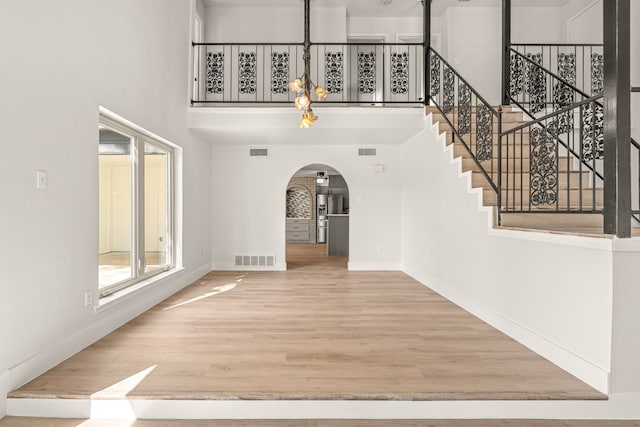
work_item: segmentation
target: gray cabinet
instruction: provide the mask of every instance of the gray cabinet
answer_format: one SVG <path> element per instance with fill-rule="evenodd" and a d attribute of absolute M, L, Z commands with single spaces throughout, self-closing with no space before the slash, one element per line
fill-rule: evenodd
<path fill-rule="evenodd" d="M 329 215 L 328 238 L 328 252 L 329 256 L 349 256 L 349 215 Z"/>
<path fill-rule="evenodd" d="M 310 233 L 311 219 L 287 218 L 286 221 L 286 242 L 310 242 Z"/>

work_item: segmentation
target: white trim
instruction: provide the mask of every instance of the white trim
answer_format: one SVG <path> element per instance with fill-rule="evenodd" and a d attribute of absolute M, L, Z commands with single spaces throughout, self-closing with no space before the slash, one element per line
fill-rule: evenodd
<path fill-rule="evenodd" d="M 139 133 L 148 138 L 154 139 L 176 150 L 181 150 L 182 148 L 178 145 L 140 126 L 135 123 L 130 121 L 108 109 L 100 105 L 99 108 L 99 114 L 112 121 L 116 122 L 122 126 L 126 126 L 134 131 Z"/>
<path fill-rule="evenodd" d="M 192 283 L 210 271 L 210 266 L 206 264 L 187 272 L 186 269 L 173 275 L 172 280 L 157 284 L 124 300 L 118 304 L 119 310 L 110 310 L 97 314 L 96 320 L 83 329 L 74 334 L 57 341 L 42 351 L 22 361 L 9 369 L 9 390 L 15 390 L 110 333 L 116 329 Z"/>
<path fill-rule="evenodd" d="M 347 401 L 307 400 L 147 400 L 80 400 L 58 399 L 8 399 L 8 415 L 62 418 L 125 419 L 325 419 L 432 419 L 540 419 L 563 420 L 640 420 L 640 394 L 621 394 L 610 396 L 609 400 L 563 401 L 540 400 L 518 401 L 475 401 L 471 400 L 443 401 L 386 401 L 354 400 Z"/>
<path fill-rule="evenodd" d="M 570 41 L 571 37 L 570 30 L 570 24 L 578 18 L 584 14 L 599 3 L 600 3 L 601 0 L 594 0 L 594 1 L 585 7 L 577 13 L 574 15 L 568 18 L 566 24 L 566 33 L 567 41 Z"/>
<path fill-rule="evenodd" d="M 425 273 L 409 268 L 404 268 L 403 272 L 437 293 L 525 346 L 591 386 L 602 393 L 608 394 L 609 390 L 609 373 L 605 368 L 598 366 L 521 324 L 488 307 L 481 304 Z"/>
<path fill-rule="evenodd" d="M 362 39 L 369 40 L 375 42 L 380 42 L 377 40 L 382 39 L 384 43 L 388 42 L 388 34 L 384 33 L 348 33 L 347 36 L 347 42 L 350 43 L 350 39 Z"/>
<path fill-rule="evenodd" d="M 181 268 L 174 268 L 166 272 L 156 275 L 144 280 L 105 297 L 99 298 L 98 304 L 94 306 L 94 312 L 98 313 L 111 308 L 124 301 L 149 290 L 151 286 L 156 286 L 165 282 L 172 278 L 176 274 L 184 270 L 182 266 Z"/>
<path fill-rule="evenodd" d="M 351 271 L 401 271 L 401 263 L 383 262 L 348 262 L 348 270 Z"/>
<path fill-rule="evenodd" d="M 6 416 L 7 412 L 7 395 L 10 390 L 9 380 L 10 376 L 8 371 L 0 373 L 0 419 Z"/>

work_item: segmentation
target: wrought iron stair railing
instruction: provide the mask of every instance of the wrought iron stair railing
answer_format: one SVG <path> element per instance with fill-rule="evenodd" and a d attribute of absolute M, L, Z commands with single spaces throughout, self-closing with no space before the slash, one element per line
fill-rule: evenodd
<path fill-rule="evenodd" d="M 546 134 L 555 135 L 555 143 L 566 152 L 568 156 L 580 162 L 579 168 L 587 170 L 591 173 L 595 193 L 595 187 L 603 187 L 604 177 L 603 159 L 604 155 L 604 109 L 602 101 L 603 81 L 603 56 L 601 52 L 601 45 L 568 45 L 514 45 L 522 51 L 510 48 L 510 77 L 508 91 L 511 102 L 519 107 L 532 118 L 537 126 L 545 129 Z M 632 217 L 640 224 L 640 145 L 631 137 L 631 171 L 636 177 L 637 185 L 632 185 Z M 603 210 L 591 208 L 569 209 L 572 213 L 580 212 L 592 213 Z M 532 51 L 532 47 L 544 48 L 549 47 L 548 54 Z M 576 61 L 575 52 L 582 49 L 581 61 Z M 557 68 L 558 74 L 553 73 L 544 65 Z M 591 94 L 577 87 L 582 80 L 582 87 L 589 90 Z M 535 120 L 542 115 L 544 120 Z"/>
<path fill-rule="evenodd" d="M 582 128 L 576 132 L 573 127 L 573 119 L 577 117 L 577 122 L 592 129 L 596 127 L 596 116 L 589 113 L 597 108 L 598 102 L 603 98 L 601 96 L 590 97 L 509 130 L 502 132 L 500 146 L 505 158 L 503 162 L 501 188 L 498 205 L 499 215 L 506 213 L 570 213 L 603 214 L 602 164 L 581 138 L 584 134 Z"/>
<path fill-rule="evenodd" d="M 494 147 L 497 143 L 502 129 L 502 113 L 500 109 L 497 110 L 489 103 L 438 53 L 431 47 L 428 53 L 429 66 L 430 98 L 447 125 L 450 127 L 452 139 L 462 144 L 479 170 L 484 176 L 493 191 L 497 193 L 500 186 L 499 164 L 501 160 L 499 154 L 497 161 L 494 161 Z"/>
<path fill-rule="evenodd" d="M 602 93 L 604 63 L 603 44 L 534 44 L 511 44 L 512 64 L 514 51 L 523 56 L 529 58 L 550 72 L 569 82 L 573 86 L 589 96 L 594 96 Z"/>
<path fill-rule="evenodd" d="M 328 96 L 322 103 L 332 104 L 387 105 L 422 105 L 424 95 L 424 46 L 420 43 L 313 43 L 311 47 L 311 81 L 327 90 Z M 193 43 L 194 67 L 194 82 L 192 90 L 192 106 L 208 106 L 224 104 L 292 104 L 297 94 L 289 90 L 288 83 L 303 73 L 303 43 Z"/>

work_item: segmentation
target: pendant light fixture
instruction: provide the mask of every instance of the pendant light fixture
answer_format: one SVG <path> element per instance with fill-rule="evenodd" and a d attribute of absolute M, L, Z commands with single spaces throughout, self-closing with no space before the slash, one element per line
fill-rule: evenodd
<path fill-rule="evenodd" d="M 311 107 L 312 102 L 311 97 L 311 91 L 314 91 L 317 100 L 324 100 L 327 96 L 327 91 L 323 88 L 314 84 L 311 80 L 310 75 L 310 58 L 311 60 L 310 49 L 311 45 L 310 38 L 310 0 L 304 0 L 304 44 L 303 51 L 304 71 L 303 75 L 290 82 L 289 85 L 291 89 L 299 94 L 295 101 L 295 107 L 303 111 L 302 119 L 300 125 L 301 128 L 310 128 L 318 118 L 314 113 Z"/>

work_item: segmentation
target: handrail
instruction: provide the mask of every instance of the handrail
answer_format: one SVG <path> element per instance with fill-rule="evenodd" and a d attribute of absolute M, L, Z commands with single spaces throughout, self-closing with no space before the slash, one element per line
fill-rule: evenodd
<path fill-rule="evenodd" d="M 473 140 L 471 136 L 468 143 L 465 141 L 463 135 L 473 132 L 466 132 L 461 135 L 460 131 L 449 118 L 447 114 L 455 114 L 451 111 L 445 111 L 433 96 L 429 95 L 446 123 L 450 126 L 452 134 L 462 145 L 485 178 L 493 191 L 500 197 L 499 187 L 496 184 L 493 177 L 494 173 L 493 162 L 489 171 L 482 165 L 481 161 L 493 160 L 493 139 L 491 142 L 490 159 L 479 160 L 478 156 L 473 151 Z M 464 84 L 469 91 L 469 101 L 467 105 L 470 112 L 473 96 L 475 96 L 476 102 L 476 107 L 481 103 L 486 109 L 491 118 L 492 125 L 497 119 L 498 135 L 501 130 L 502 118 L 502 110 L 498 111 L 479 94 L 477 90 L 466 81 L 440 54 L 431 47 L 428 50 L 428 55 L 432 54 L 442 62 L 455 76 L 453 86 L 454 94 L 451 95 L 455 98 L 455 78 L 458 78 L 458 89 L 460 84 Z M 433 71 L 431 68 L 429 59 L 428 72 L 431 79 Z M 478 149 L 478 132 L 476 128 L 476 150 Z M 499 156 L 497 160 L 499 170 L 501 166 L 501 159 Z M 442 83 L 443 97 L 445 88 Z M 498 153 L 500 153 L 500 147 L 498 143 Z M 458 109 L 462 108 L 459 103 Z M 498 182 L 501 180 L 498 175 Z M 493 138 L 494 133 L 491 132 Z"/>
<path fill-rule="evenodd" d="M 562 83 L 578 94 L 584 97 L 589 97 L 589 95 L 579 89 L 564 79 L 549 70 L 545 67 L 528 58 L 521 53 L 510 47 L 511 52 L 514 52 L 525 60 L 542 70 L 549 75 Z M 570 111 L 572 106 L 578 106 L 589 100 L 587 99 L 578 104 L 576 103 L 552 113 L 542 118 L 549 118 L 557 113 Z M 640 149 L 640 144 L 631 138 L 630 142 L 636 148 Z M 630 92 L 640 92 L 640 87 L 632 87 Z M 592 101 L 602 97 L 602 94 L 588 99 L 594 98 Z M 596 102 L 599 106 L 603 107 L 603 103 Z M 537 122 L 536 119 L 533 123 Z"/>
<path fill-rule="evenodd" d="M 489 102 L 488 102 L 468 83 L 466 79 L 465 79 L 456 71 L 454 67 L 450 65 L 448 61 L 447 61 L 437 52 L 431 47 L 429 47 L 429 51 L 434 53 L 444 64 L 448 66 L 469 89 L 475 94 L 477 98 L 485 104 L 485 105 L 489 107 L 492 113 L 497 116 L 498 113 Z"/>
<path fill-rule="evenodd" d="M 512 43 L 508 46 L 520 46 L 529 47 L 538 46 L 545 47 L 550 46 L 571 47 L 575 46 L 580 47 L 590 47 L 594 46 L 601 47 L 604 45 L 601 43 Z"/>
<path fill-rule="evenodd" d="M 237 43 L 233 42 L 192 42 L 192 46 L 225 46 L 229 45 L 240 46 L 281 46 L 285 45 L 290 46 L 303 46 L 305 43 L 297 42 L 293 42 L 289 43 L 281 42 L 268 43 L 264 42 L 257 42 L 253 43 L 249 42 L 243 42 Z M 312 42 L 311 45 L 340 46 L 424 46 L 424 43 L 382 43 L 378 42 L 366 43 L 356 43 L 350 42 L 346 43 L 328 42 Z"/>
<path fill-rule="evenodd" d="M 571 111 L 585 104 L 592 103 L 598 99 L 602 98 L 602 95 L 597 95 L 572 104 L 568 106 L 531 121 L 529 121 L 519 126 L 513 128 L 501 133 L 501 136 L 509 133 L 516 132 L 527 127 L 534 125 L 539 124 L 544 121 L 548 120 L 554 117 Z"/>

